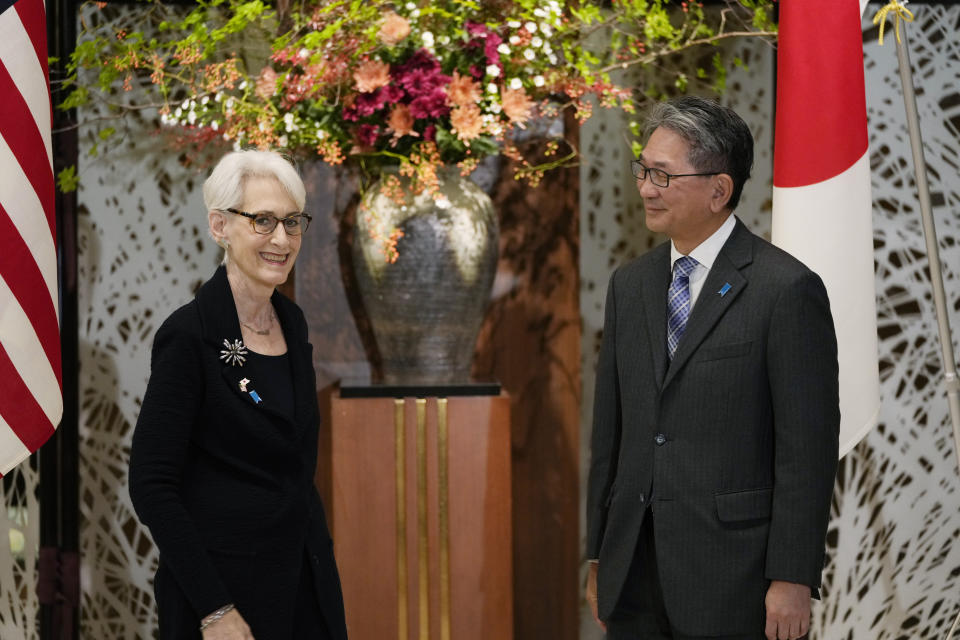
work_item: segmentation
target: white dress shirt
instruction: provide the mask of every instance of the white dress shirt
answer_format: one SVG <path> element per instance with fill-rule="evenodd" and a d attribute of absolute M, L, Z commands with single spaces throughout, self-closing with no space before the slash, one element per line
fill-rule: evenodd
<path fill-rule="evenodd" d="M 735 216 L 731 213 L 719 228 L 709 237 L 691 251 L 688 255 L 699 263 L 689 277 L 690 303 L 691 313 L 702 289 L 707 276 L 720 251 L 732 232 L 736 222 Z M 679 252 L 671 239 L 671 274 L 677 260 L 684 255 Z"/>

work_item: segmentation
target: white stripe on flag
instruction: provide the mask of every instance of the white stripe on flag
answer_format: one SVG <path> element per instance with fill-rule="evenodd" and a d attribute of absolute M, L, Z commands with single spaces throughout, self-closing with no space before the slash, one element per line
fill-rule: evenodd
<path fill-rule="evenodd" d="M 30 455 L 30 452 L 5 420 L 0 415 L 0 449 L 4 454 L 0 459 L 0 475 L 4 476 L 19 463 L 13 461 L 21 461 Z"/>
<path fill-rule="evenodd" d="M 45 282 L 54 307 L 58 308 L 56 248 L 48 226 L 42 204 L 29 180 L 4 138 L 0 134 L 0 165 L 6 173 L 0 181 L 0 202 L 35 259 Z"/>
<path fill-rule="evenodd" d="M 876 310 L 869 156 L 868 151 L 847 170 L 825 181 L 811 185 L 789 188 L 773 187 L 773 242 L 799 259 L 822 278 L 828 291 L 837 334 L 841 407 L 840 456 L 844 455 L 876 424 L 879 411 L 879 379 L 876 373 L 878 354 L 876 328 Z"/>
<path fill-rule="evenodd" d="M 29 318 L 17 301 L 4 278 L 0 276 L 0 342 L 25 385 L 30 390 L 40 407 L 53 425 L 58 425 L 62 416 L 62 400 L 59 383 L 57 377 Z"/>
<path fill-rule="evenodd" d="M 11 8 L 0 15 L 0 61 L 4 64 L 22 95 L 31 112 L 45 144 L 49 163 L 52 165 L 50 98 L 46 84 L 46 75 L 39 61 L 34 54 L 34 47 L 22 23 L 16 10 Z"/>

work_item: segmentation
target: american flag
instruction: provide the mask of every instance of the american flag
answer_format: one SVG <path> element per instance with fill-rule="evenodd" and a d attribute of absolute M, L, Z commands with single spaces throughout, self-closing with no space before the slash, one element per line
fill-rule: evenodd
<path fill-rule="evenodd" d="M 51 132 L 52 112 L 48 76 L 45 10 L 43 0 L 0 0 L 0 475 L 6 473 L 44 443 L 54 432 L 62 417 L 62 399 L 58 301 L 54 185 Z"/>

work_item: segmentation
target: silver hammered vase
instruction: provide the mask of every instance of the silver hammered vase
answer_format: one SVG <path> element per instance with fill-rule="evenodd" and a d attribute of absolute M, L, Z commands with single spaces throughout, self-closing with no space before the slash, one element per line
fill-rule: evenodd
<path fill-rule="evenodd" d="M 383 383 L 411 385 L 447 384 L 468 382 L 477 337 L 489 297 L 498 259 L 498 223 L 491 199 L 474 182 L 455 171 L 440 172 L 439 190 L 434 192 L 411 193 L 408 179 L 401 176 L 386 176 L 366 190 L 357 209 L 353 246 L 353 261 L 357 282 L 382 362 Z"/>

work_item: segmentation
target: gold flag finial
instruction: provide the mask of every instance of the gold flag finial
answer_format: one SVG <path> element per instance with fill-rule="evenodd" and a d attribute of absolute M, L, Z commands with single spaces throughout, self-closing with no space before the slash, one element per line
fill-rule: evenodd
<path fill-rule="evenodd" d="M 872 21 L 875 25 L 879 23 L 879 45 L 883 45 L 884 28 L 887 18 L 890 13 L 894 13 L 896 18 L 895 25 L 895 33 L 897 41 L 900 42 L 900 22 L 901 18 L 908 22 L 912 22 L 914 18 L 913 14 L 898 0 L 891 0 L 888 4 L 879 10 Z"/>

